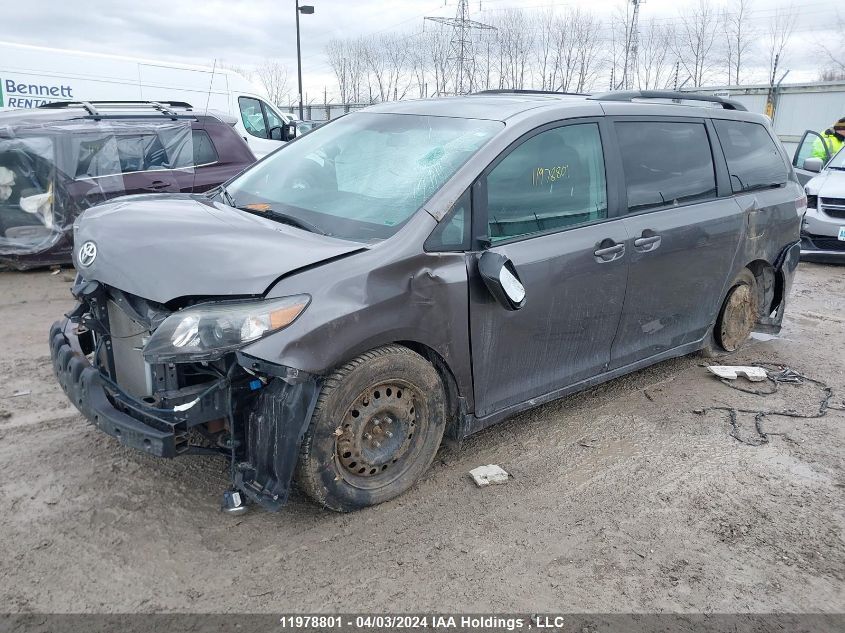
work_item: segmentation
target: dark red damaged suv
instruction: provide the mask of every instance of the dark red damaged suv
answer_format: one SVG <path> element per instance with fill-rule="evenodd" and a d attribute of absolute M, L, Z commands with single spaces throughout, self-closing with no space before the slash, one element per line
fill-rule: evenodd
<path fill-rule="evenodd" d="M 0 264 L 20 269 L 56 264 L 71 263 L 73 222 L 84 210 L 98 203 L 128 194 L 204 192 L 230 179 L 255 161 L 254 155 L 223 113 L 197 113 L 185 102 L 60 102 L 34 109 L 0 112 Z"/>

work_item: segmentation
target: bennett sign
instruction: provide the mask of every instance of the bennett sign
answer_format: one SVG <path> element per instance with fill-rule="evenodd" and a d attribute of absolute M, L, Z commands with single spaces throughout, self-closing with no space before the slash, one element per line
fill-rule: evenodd
<path fill-rule="evenodd" d="M 34 108 L 49 102 L 60 100 L 67 100 L 73 98 L 73 90 L 71 86 L 66 84 L 38 83 L 31 83 L 27 81 L 18 81 L 14 79 L 2 78 L 0 82 L 0 107 Z"/>

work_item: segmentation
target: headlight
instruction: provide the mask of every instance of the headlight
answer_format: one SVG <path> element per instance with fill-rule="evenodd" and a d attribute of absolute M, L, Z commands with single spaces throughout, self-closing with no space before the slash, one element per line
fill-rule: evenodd
<path fill-rule="evenodd" d="M 307 306 L 310 300 L 310 295 L 298 295 L 268 301 L 197 306 L 185 309 L 169 316 L 155 331 L 144 348 L 143 353 L 146 360 L 151 363 L 175 361 L 216 360 L 224 355 L 264 336 L 290 325 Z"/>

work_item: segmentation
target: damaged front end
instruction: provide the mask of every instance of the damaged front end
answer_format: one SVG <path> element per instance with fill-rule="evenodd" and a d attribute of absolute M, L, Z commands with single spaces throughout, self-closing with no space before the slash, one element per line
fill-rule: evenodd
<path fill-rule="evenodd" d="M 170 458 L 187 454 L 220 455 L 230 460 L 233 487 L 268 509 L 276 511 L 287 501 L 301 440 L 310 422 L 319 389 L 318 377 L 249 356 L 238 349 L 236 338 L 260 335 L 262 326 L 277 327 L 287 318 L 296 318 L 308 301 L 301 296 L 268 302 L 203 301 L 177 309 L 136 297 L 95 281 L 85 281 L 79 276 L 72 290 L 79 303 L 75 310 L 50 328 L 50 348 L 57 380 L 76 407 L 96 426 L 125 445 L 156 456 Z"/>

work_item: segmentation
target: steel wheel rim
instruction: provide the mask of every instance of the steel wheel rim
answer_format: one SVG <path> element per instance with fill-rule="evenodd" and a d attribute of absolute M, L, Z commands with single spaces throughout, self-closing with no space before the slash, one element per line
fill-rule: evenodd
<path fill-rule="evenodd" d="M 424 401 L 421 391 L 410 383 L 399 379 L 382 381 L 363 390 L 347 409 L 335 432 L 336 440 L 335 460 L 340 477 L 351 485 L 364 489 L 376 489 L 389 484 L 408 470 L 418 452 L 421 427 L 426 415 L 419 408 Z"/>

